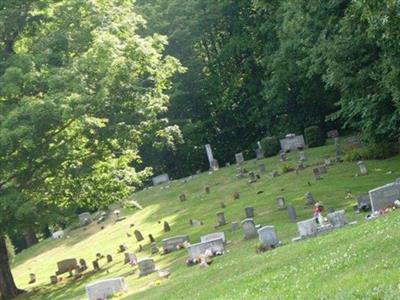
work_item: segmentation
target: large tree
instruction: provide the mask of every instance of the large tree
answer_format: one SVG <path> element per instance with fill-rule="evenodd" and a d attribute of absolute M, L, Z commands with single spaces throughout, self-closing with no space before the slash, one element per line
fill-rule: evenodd
<path fill-rule="evenodd" d="M 163 54 L 166 41 L 164 37 L 156 34 L 146 37 L 139 36 L 137 32 L 144 20 L 134 11 L 133 1 L 128 0 L 86 1 L 71 0 L 37 1 L 3 1 L 0 7 L 0 23 L 9 25 L 0 27 L 0 153 L 0 293 L 3 299 L 11 299 L 21 292 L 15 285 L 10 269 L 5 244 L 5 234 L 19 226 L 17 217 L 42 206 L 49 208 L 53 206 L 68 208 L 78 203 L 90 207 L 107 204 L 127 196 L 143 178 L 149 174 L 149 169 L 136 170 L 132 167 L 140 161 L 139 147 L 147 135 L 161 136 L 171 143 L 171 136 L 177 136 L 177 127 L 170 127 L 161 116 L 165 113 L 169 100 L 165 93 L 170 86 L 170 77 L 181 68 L 177 60 Z"/>

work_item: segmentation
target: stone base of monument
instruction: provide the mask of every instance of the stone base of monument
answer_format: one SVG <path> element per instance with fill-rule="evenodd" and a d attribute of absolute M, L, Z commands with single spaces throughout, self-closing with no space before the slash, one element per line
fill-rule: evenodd
<path fill-rule="evenodd" d="M 325 232 L 333 231 L 332 230 L 336 228 L 330 224 L 325 224 L 318 227 L 317 228 L 316 232 L 312 234 L 308 235 L 299 236 L 292 239 L 292 242 L 296 242 L 304 240 L 310 238 L 314 237 Z"/>

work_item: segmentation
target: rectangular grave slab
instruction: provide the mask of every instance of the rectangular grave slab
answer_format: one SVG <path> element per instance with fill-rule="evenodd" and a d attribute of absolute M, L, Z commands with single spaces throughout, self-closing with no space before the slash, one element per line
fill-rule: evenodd
<path fill-rule="evenodd" d="M 240 164 L 244 162 L 244 158 L 243 153 L 239 152 L 241 153 L 236 153 L 235 155 L 235 159 L 237 164 Z"/>
<path fill-rule="evenodd" d="M 56 273 L 58 275 L 65 274 L 63 273 L 69 272 L 73 270 L 77 267 L 78 264 L 77 259 L 73 258 L 69 258 L 71 259 L 67 259 L 57 262 L 57 267 L 58 269 Z"/>
<path fill-rule="evenodd" d="M 168 238 L 162 240 L 162 245 L 164 250 L 169 252 L 173 251 L 178 250 L 178 247 L 186 242 L 189 242 L 189 237 L 186 235 L 178 235 L 180 236 L 176 236 Z"/>
<path fill-rule="evenodd" d="M 346 219 L 345 212 L 344 210 L 339 210 L 341 211 L 331 212 L 333 213 L 328 213 L 327 216 L 328 221 L 332 224 L 332 226 L 336 228 L 345 226 L 348 223 Z"/>
<path fill-rule="evenodd" d="M 210 240 L 208 241 L 190 245 L 187 249 L 189 254 L 189 257 L 193 259 L 203 254 L 208 250 L 210 250 L 213 252 L 219 251 L 223 252 L 224 250 L 224 243 L 222 238 L 218 238 L 216 239 Z"/>
<path fill-rule="evenodd" d="M 110 298 L 117 293 L 127 292 L 127 286 L 125 283 L 124 278 L 120 277 L 116 278 L 108 279 L 99 281 L 86 285 L 86 292 L 89 300 L 106 299 Z"/>
<path fill-rule="evenodd" d="M 299 135 L 297 136 L 291 136 L 280 140 L 280 144 L 282 151 L 287 152 L 287 151 L 301 149 L 305 147 L 305 144 L 303 135 Z"/>
<path fill-rule="evenodd" d="M 201 242 L 206 242 L 212 240 L 218 239 L 221 238 L 225 244 L 226 241 L 224 232 L 216 232 L 214 233 L 209 234 L 202 236 L 201 237 Z"/>
<path fill-rule="evenodd" d="M 299 234 L 302 237 L 307 237 L 314 236 L 318 233 L 317 226 L 317 225 L 314 219 L 312 219 L 314 218 L 302 221 L 301 221 L 297 223 Z"/>
<path fill-rule="evenodd" d="M 153 177 L 152 180 L 154 186 L 159 185 L 164 183 L 168 183 L 170 181 L 169 176 L 169 175 L 165 173 L 166 174 L 163 174 Z"/>
<path fill-rule="evenodd" d="M 276 247 L 279 245 L 279 241 L 276 234 L 275 227 L 273 226 L 265 226 L 257 230 L 258 231 L 259 239 L 265 246 Z"/>
<path fill-rule="evenodd" d="M 398 183 L 394 182 L 377 188 L 369 191 L 369 192 L 371 203 L 372 210 L 373 212 L 381 210 L 393 205 L 394 201 L 400 199 L 400 183 Z"/>
<path fill-rule="evenodd" d="M 152 273 L 156 271 L 155 266 L 154 260 L 151 258 L 144 258 L 138 261 L 139 272 L 140 270 L 139 276 L 144 276 Z"/>

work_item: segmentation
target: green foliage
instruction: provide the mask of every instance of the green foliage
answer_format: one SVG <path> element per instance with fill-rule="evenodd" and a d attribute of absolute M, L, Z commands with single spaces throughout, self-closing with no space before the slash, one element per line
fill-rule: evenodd
<path fill-rule="evenodd" d="M 397 154 L 398 150 L 397 145 L 389 143 L 383 143 L 379 144 L 369 144 L 363 147 L 359 148 L 351 149 L 349 148 L 345 150 L 344 157 L 345 161 L 357 161 L 362 160 L 381 159 L 385 159 L 393 156 Z"/>
<path fill-rule="evenodd" d="M 280 150 L 280 145 L 279 141 L 276 137 L 272 136 L 273 137 L 267 137 L 263 138 L 260 142 L 263 150 L 264 150 L 265 154 L 264 152 L 265 157 L 270 157 L 278 154 Z"/>
<path fill-rule="evenodd" d="M 295 170 L 295 168 L 292 164 L 288 163 L 286 163 L 281 166 L 281 170 L 283 174 L 286 173 L 291 172 Z"/>
<path fill-rule="evenodd" d="M 325 144 L 325 136 L 322 131 L 318 126 L 311 126 L 306 128 L 305 127 L 304 133 L 306 142 L 309 147 L 316 147 L 321 146 Z"/>

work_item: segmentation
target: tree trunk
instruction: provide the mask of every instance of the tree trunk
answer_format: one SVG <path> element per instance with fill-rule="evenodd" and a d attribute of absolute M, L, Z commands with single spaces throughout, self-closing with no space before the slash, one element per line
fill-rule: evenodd
<path fill-rule="evenodd" d="M 32 229 L 27 229 L 24 234 L 25 242 L 26 240 L 27 247 L 29 247 L 33 246 L 33 245 L 38 243 L 38 240 L 35 233 Z"/>
<path fill-rule="evenodd" d="M 15 284 L 11 271 L 9 263 L 9 259 L 5 240 L 5 236 L 0 236 L 0 299 L 6 300 L 13 299 L 24 291 L 18 289 Z"/>

